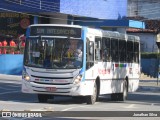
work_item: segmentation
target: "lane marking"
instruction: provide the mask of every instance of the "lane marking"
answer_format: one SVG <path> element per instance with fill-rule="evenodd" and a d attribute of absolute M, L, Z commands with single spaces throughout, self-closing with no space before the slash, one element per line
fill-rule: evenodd
<path fill-rule="evenodd" d="M 83 107 L 85 106 L 74 106 L 76 107 L 72 107 L 61 110 L 62 111 L 66 111 L 76 108 Z"/>
<path fill-rule="evenodd" d="M 20 92 L 22 91 L 12 91 L 10 92 L 6 92 L 0 93 L 0 95 L 9 94 Z"/>
<path fill-rule="evenodd" d="M 15 90 L 13 89 L 15 88 L 11 89 L 0 87 L 0 89 L 5 90 Z"/>
<path fill-rule="evenodd" d="M 10 83 L 17 84 L 21 84 L 21 81 L 16 81 L 6 80 L 8 81 L 4 80 L 0 80 L 0 83 Z"/>
<path fill-rule="evenodd" d="M 156 104 L 152 103 L 151 102 L 151 106 L 154 106 Z"/>
<path fill-rule="evenodd" d="M 17 87 L 18 88 L 19 87 L 20 89 L 21 85 L 17 86 L 18 85 L 8 85 L 6 86 L 13 87 Z"/>
<path fill-rule="evenodd" d="M 132 104 L 123 108 L 138 108 L 134 106 L 136 105 L 135 104 Z"/>

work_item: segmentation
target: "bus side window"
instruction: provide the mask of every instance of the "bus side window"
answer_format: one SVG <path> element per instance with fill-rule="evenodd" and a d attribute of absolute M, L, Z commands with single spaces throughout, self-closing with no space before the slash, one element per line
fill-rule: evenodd
<path fill-rule="evenodd" d="M 110 38 L 107 38 L 103 37 L 102 40 L 102 58 L 104 62 L 110 62 L 111 60 L 111 55 L 110 50 L 111 52 L 110 45 Z"/>
<path fill-rule="evenodd" d="M 95 40 L 95 60 L 97 61 L 101 61 L 102 60 L 101 49 L 101 38 L 100 37 L 96 37 Z"/>
<path fill-rule="evenodd" d="M 87 46 L 86 51 L 87 49 L 86 54 L 86 60 L 87 58 L 86 63 L 86 69 L 88 69 L 94 65 L 94 42 L 90 41 L 88 40 L 90 39 L 87 39 L 87 43 L 86 48 Z"/>
<path fill-rule="evenodd" d="M 139 63 L 139 43 L 138 42 L 134 42 L 134 62 Z"/>
<path fill-rule="evenodd" d="M 119 40 L 119 58 L 120 62 L 126 62 L 126 41 L 124 40 Z"/>
<path fill-rule="evenodd" d="M 132 63 L 133 61 L 133 42 L 131 41 L 127 41 L 127 62 Z"/>
<path fill-rule="evenodd" d="M 119 60 L 118 46 L 118 39 L 111 38 L 111 54 L 112 62 L 118 62 Z"/>

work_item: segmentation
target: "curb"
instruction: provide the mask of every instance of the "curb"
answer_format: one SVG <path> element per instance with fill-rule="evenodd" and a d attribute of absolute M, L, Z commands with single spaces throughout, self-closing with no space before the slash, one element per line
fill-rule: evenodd
<path fill-rule="evenodd" d="M 157 80 L 140 80 L 140 82 L 145 82 L 143 83 L 148 82 L 157 82 Z M 159 81 L 160 83 L 160 80 L 158 80 Z"/>
<path fill-rule="evenodd" d="M 139 86 L 138 90 L 136 91 L 147 91 L 160 92 L 160 87 L 148 86 Z"/>
<path fill-rule="evenodd" d="M 0 80 L 15 80 L 15 81 L 23 79 L 22 78 L 22 76 L 12 75 L 0 74 Z"/>

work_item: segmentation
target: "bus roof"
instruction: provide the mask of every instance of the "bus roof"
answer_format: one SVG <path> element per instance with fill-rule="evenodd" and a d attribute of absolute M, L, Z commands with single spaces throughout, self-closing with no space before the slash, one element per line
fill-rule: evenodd
<path fill-rule="evenodd" d="M 102 35 L 110 38 L 115 38 L 128 40 L 128 39 L 132 41 L 138 41 L 136 42 L 140 41 L 139 37 L 137 36 L 125 34 L 114 31 L 110 31 L 99 29 L 87 27 L 85 28 L 97 30 L 102 32 Z M 52 26 L 68 27 L 81 28 L 83 28 L 83 26 L 78 25 L 74 25 L 60 24 L 33 24 L 27 27 L 45 26 L 49 26 L 47 27 Z"/>
<path fill-rule="evenodd" d="M 28 27 L 37 26 L 58 26 L 65 27 L 69 27 L 82 28 L 82 26 L 76 25 L 72 25 L 60 24 L 33 24 Z"/>
<path fill-rule="evenodd" d="M 139 37 L 137 36 L 125 34 L 117 32 L 111 31 L 107 31 L 103 30 L 102 32 L 103 36 L 105 36 L 111 38 L 124 39 L 122 40 L 126 39 L 124 40 L 138 41 L 136 42 L 140 41 Z"/>

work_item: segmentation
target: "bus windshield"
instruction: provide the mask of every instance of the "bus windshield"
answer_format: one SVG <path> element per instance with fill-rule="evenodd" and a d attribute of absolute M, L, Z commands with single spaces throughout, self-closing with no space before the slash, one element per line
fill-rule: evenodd
<path fill-rule="evenodd" d="M 49 69 L 77 69 L 82 67 L 82 63 L 83 59 L 82 60 L 83 53 L 82 55 L 83 47 L 83 41 L 80 39 L 76 39 L 60 38 L 42 37 L 31 37 L 26 40 L 26 44 L 24 60 L 24 65 L 34 67 Z"/>

